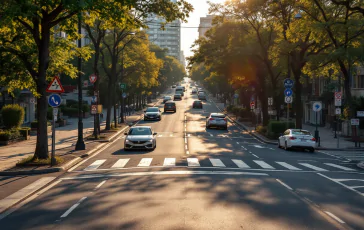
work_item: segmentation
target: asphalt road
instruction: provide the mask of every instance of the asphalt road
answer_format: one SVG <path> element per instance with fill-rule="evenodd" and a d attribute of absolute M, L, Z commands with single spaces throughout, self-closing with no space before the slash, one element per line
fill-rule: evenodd
<path fill-rule="evenodd" d="M 192 102 L 197 98 L 189 88 L 183 100 L 177 102 L 177 112 L 163 114 L 162 121 L 140 121 L 137 125 L 150 125 L 157 134 L 157 148 L 153 151 L 124 152 L 123 148 L 124 136 L 122 135 L 115 141 L 108 144 L 94 155 L 71 169 L 41 194 L 12 213 L 0 220 L 1 229 L 201 229 L 364 229 L 364 172 L 346 160 L 320 152 L 285 151 L 274 146 L 261 143 L 239 127 L 230 122 L 227 130 L 205 129 L 205 118 L 209 113 L 219 111 L 214 103 L 206 100 L 203 109 L 191 109 Z M 159 101 L 158 106 L 164 107 Z"/>

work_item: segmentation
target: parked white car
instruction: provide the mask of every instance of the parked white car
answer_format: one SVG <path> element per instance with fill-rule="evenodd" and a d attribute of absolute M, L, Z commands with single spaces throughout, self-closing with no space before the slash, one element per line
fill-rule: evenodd
<path fill-rule="evenodd" d="M 287 129 L 278 139 L 278 146 L 279 148 L 283 147 L 286 150 L 293 148 L 307 149 L 311 152 L 315 151 L 316 144 L 316 140 L 309 131 L 300 129 Z"/>

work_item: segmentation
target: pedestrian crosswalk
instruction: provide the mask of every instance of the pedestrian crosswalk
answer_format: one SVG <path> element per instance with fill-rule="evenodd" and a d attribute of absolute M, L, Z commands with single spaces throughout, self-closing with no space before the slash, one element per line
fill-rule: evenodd
<path fill-rule="evenodd" d="M 296 162 L 290 163 L 279 161 L 273 161 L 267 162 L 263 160 L 251 160 L 231 159 L 225 158 L 221 159 L 215 158 L 195 158 L 191 157 L 178 159 L 174 158 L 162 158 L 158 157 L 156 158 L 140 158 L 136 159 L 124 158 L 120 159 L 116 158 L 105 159 L 101 159 L 86 163 L 80 167 L 85 171 L 110 170 L 128 168 L 165 167 L 188 167 L 231 168 L 253 170 L 257 170 L 300 171 L 315 171 L 319 172 L 336 171 L 357 171 L 357 168 L 351 168 L 346 165 L 340 165 L 340 163 L 324 163 L 316 162 L 304 163 Z"/>

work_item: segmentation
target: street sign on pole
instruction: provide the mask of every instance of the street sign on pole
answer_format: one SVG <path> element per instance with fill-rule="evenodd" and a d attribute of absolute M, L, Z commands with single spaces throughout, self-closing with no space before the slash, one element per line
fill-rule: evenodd
<path fill-rule="evenodd" d="M 89 81 L 88 80 L 84 80 L 84 87 L 88 87 L 89 85 Z"/>
<path fill-rule="evenodd" d="M 268 100 L 268 105 L 271 106 L 273 105 L 273 97 L 269 97 Z"/>
<path fill-rule="evenodd" d="M 284 80 L 284 87 L 287 88 L 292 88 L 294 84 L 294 81 L 288 78 Z"/>
<path fill-rule="evenodd" d="M 313 108 L 312 106 L 313 110 L 313 111 L 318 112 L 322 110 L 322 103 L 318 101 L 313 103 Z"/>
<path fill-rule="evenodd" d="M 286 96 L 285 99 L 285 103 L 289 104 L 292 103 L 293 99 L 293 97 L 291 96 Z"/>
<path fill-rule="evenodd" d="M 30 98 L 30 103 L 35 104 L 35 98 Z"/>
<path fill-rule="evenodd" d="M 124 93 L 122 93 L 122 97 L 125 98 L 127 97 L 127 95 L 124 91 Z"/>
<path fill-rule="evenodd" d="M 290 88 L 286 88 L 288 89 L 285 89 L 284 94 L 287 98 L 288 97 L 292 96 L 293 92 Z"/>
<path fill-rule="evenodd" d="M 60 80 L 57 76 L 53 78 L 51 82 L 48 86 L 46 90 L 46 92 L 61 93 L 65 92 L 64 91 L 64 89 L 61 84 Z"/>
<path fill-rule="evenodd" d="M 359 119 L 351 119 L 351 125 L 354 126 L 359 126 Z"/>
<path fill-rule="evenodd" d="M 97 103 L 97 96 L 92 96 L 91 99 L 92 104 L 93 103 Z"/>
<path fill-rule="evenodd" d="M 335 92 L 335 99 L 342 99 L 342 92 Z"/>
<path fill-rule="evenodd" d="M 98 106 L 96 105 L 91 105 L 91 114 L 97 114 L 97 112 Z"/>
<path fill-rule="evenodd" d="M 335 98 L 335 106 L 342 106 L 342 99 L 339 99 Z"/>
<path fill-rule="evenodd" d="M 120 83 L 120 89 L 125 90 L 126 88 L 126 83 Z"/>
<path fill-rule="evenodd" d="M 96 82 L 97 78 L 98 77 L 94 74 L 91 74 L 89 77 L 89 79 L 92 84 Z"/>
<path fill-rule="evenodd" d="M 234 98 L 237 98 L 235 99 L 239 98 L 239 94 L 234 94 Z"/>
<path fill-rule="evenodd" d="M 61 96 L 57 94 L 53 94 L 49 96 L 48 100 L 48 104 L 52 107 L 57 107 L 61 105 L 61 100 L 62 102 Z"/>
<path fill-rule="evenodd" d="M 336 108 L 335 111 L 335 115 L 341 115 L 341 108 Z"/>
<path fill-rule="evenodd" d="M 357 117 L 364 117 L 364 111 L 357 111 Z"/>

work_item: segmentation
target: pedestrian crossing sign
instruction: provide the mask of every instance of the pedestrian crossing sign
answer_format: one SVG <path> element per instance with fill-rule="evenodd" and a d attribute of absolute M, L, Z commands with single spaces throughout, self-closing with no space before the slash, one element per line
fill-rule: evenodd
<path fill-rule="evenodd" d="M 56 75 L 52 80 L 50 84 L 48 86 L 46 90 L 46 92 L 59 93 L 63 93 L 64 91 L 64 89 L 62 85 L 61 84 L 60 80 Z"/>

